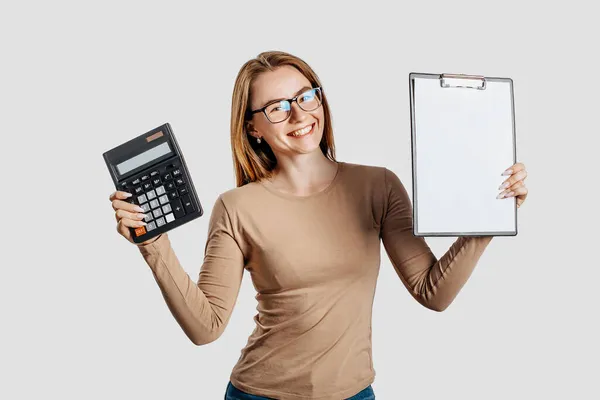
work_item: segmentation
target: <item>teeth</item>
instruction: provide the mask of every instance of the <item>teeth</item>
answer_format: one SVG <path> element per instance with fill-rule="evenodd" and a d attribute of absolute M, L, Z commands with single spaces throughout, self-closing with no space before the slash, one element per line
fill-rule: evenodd
<path fill-rule="evenodd" d="M 312 128 L 312 124 L 302 129 L 292 132 L 292 135 L 297 137 L 300 136 L 301 136 L 309 132 Z"/>

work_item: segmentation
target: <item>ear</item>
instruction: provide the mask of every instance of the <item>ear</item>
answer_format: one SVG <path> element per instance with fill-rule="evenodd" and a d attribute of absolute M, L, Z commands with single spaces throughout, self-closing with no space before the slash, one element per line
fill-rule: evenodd
<path fill-rule="evenodd" d="M 246 132 L 256 138 L 259 136 L 257 131 L 254 128 L 252 123 L 250 122 L 246 122 Z"/>

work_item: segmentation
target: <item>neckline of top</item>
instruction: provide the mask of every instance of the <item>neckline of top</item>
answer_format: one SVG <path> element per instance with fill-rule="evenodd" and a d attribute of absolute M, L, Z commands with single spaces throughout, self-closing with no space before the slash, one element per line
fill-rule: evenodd
<path fill-rule="evenodd" d="M 335 161 L 338 165 L 336 173 L 334 177 L 327 187 L 320 191 L 306 196 L 301 196 L 293 194 L 280 191 L 276 189 L 270 187 L 261 181 L 259 183 L 261 186 L 271 193 L 275 195 L 286 199 L 295 200 L 299 200 L 299 201 L 311 199 L 322 196 L 332 190 L 336 185 L 339 182 L 342 170 L 345 163 L 340 161 Z"/>

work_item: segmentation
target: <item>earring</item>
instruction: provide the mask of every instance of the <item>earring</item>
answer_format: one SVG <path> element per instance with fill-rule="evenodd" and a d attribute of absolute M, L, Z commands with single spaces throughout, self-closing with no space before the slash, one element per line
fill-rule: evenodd
<path fill-rule="evenodd" d="M 261 137 L 257 138 L 257 143 L 259 143 L 260 145 L 261 141 L 261 138 L 259 138 Z"/>

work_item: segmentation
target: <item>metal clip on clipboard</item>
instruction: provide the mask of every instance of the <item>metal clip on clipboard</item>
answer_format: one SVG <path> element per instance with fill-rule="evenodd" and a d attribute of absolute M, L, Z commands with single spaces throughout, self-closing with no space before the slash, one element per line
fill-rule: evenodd
<path fill-rule="evenodd" d="M 481 90 L 486 90 L 486 77 L 478 75 L 454 74 L 440 74 L 440 83 L 441 87 L 446 88 L 469 88 Z M 463 83 L 462 85 L 456 84 L 452 84 L 452 82 L 456 82 Z M 481 82 L 480 84 L 474 85 L 477 81 Z M 473 84 L 469 84 L 470 81 Z"/>

